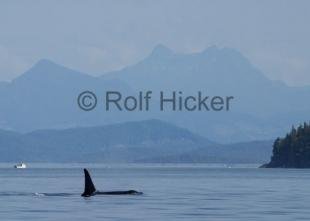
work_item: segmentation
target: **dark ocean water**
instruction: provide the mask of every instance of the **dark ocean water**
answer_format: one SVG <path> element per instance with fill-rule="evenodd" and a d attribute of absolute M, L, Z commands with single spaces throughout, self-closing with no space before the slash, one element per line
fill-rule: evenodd
<path fill-rule="evenodd" d="M 241 168 L 237 166 L 230 168 L 217 165 L 172 165 L 166 166 L 154 165 L 150 166 L 140 165 L 123 165 L 119 166 L 95 165 L 73 165 L 29 164 L 29 169 L 12 169 L 10 164 L 0 164 L 0 220 L 64 220 L 68 221 L 85 220 L 229 220 L 243 221 L 256 220 L 310 220 L 310 170 L 264 169 L 259 169 L 246 167 Z M 89 198 L 80 197 L 84 187 L 84 180 L 82 168 L 89 167 L 96 187 L 100 190 L 121 190 L 134 189 L 145 192 L 143 196 L 97 196 Z"/>

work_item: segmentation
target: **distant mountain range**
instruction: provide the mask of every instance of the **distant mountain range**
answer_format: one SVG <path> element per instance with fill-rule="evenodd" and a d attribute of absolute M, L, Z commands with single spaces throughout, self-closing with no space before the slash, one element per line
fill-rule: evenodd
<path fill-rule="evenodd" d="M 187 130 L 159 120 L 145 120 L 147 121 L 130 122 L 97 127 L 90 127 L 59 130 L 40 130 L 24 134 L 5 131 L 0 131 L 0 162 L 17 162 L 21 161 L 30 162 L 79 162 L 130 163 L 134 162 L 153 163 L 213 163 L 264 163 L 269 160 L 271 153 L 271 141 L 252 142 L 232 145 L 222 145 L 212 142 L 205 138 L 195 134 Z"/>
<path fill-rule="evenodd" d="M 163 45 L 158 45 L 148 57 L 136 64 L 114 72 L 106 73 L 98 78 L 62 66 L 47 60 L 41 60 L 30 69 L 11 82 L 0 82 L 0 128 L 22 132 L 28 132 L 40 129 L 62 129 L 76 127 L 95 126 L 157 118 L 175 124 L 218 143 L 225 143 L 272 139 L 283 134 L 294 123 L 302 122 L 310 117 L 310 104 L 308 100 L 310 96 L 310 87 L 290 87 L 282 83 L 268 80 L 261 71 L 250 63 L 244 56 L 234 49 L 213 47 L 208 48 L 200 53 L 186 54 L 175 53 Z M 162 113 L 154 111 L 146 112 L 105 112 L 102 105 L 104 90 L 117 90 L 129 95 L 141 90 L 165 91 L 182 90 L 184 94 L 203 91 L 209 95 L 235 96 L 230 112 L 215 113 L 211 112 L 166 112 Z M 98 106 L 94 111 L 84 112 L 79 109 L 76 101 L 78 94 L 85 90 L 91 90 L 97 94 L 99 101 Z"/>

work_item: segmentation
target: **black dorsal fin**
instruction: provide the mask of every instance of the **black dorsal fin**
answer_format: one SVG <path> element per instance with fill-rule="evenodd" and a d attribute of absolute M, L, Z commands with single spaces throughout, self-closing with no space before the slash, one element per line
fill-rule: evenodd
<path fill-rule="evenodd" d="M 84 169 L 85 180 L 85 184 L 84 193 L 81 195 L 85 197 L 92 196 L 96 191 L 96 189 L 93 183 L 90 175 L 88 171 L 86 170 L 88 169 Z"/>

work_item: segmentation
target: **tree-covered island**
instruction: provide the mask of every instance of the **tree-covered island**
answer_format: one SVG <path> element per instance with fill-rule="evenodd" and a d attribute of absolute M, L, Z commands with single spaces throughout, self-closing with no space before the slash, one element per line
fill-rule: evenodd
<path fill-rule="evenodd" d="M 283 138 L 278 138 L 274 141 L 273 148 L 273 154 L 271 158 L 270 162 L 261 167 L 268 168 L 310 168 L 310 123 L 305 123 L 296 128 L 292 127 L 291 131 Z"/>

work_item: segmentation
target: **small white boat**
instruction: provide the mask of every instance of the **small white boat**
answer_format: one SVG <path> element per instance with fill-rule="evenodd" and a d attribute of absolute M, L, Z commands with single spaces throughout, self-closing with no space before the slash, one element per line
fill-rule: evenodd
<path fill-rule="evenodd" d="M 25 163 L 22 163 L 14 165 L 14 168 L 19 169 L 23 169 L 27 168 L 27 165 Z"/>

